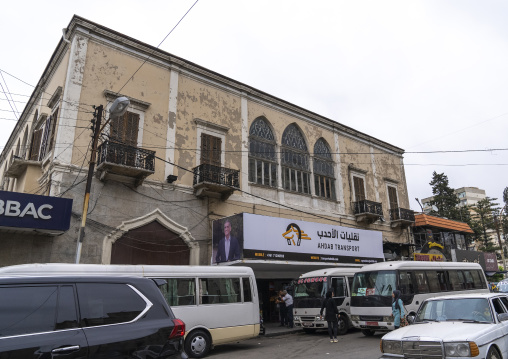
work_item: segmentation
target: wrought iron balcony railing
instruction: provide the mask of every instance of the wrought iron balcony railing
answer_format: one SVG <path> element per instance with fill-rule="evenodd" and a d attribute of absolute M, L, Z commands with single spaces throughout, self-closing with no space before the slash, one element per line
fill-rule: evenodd
<path fill-rule="evenodd" d="M 402 208 L 393 208 L 395 209 L 390 209 L 390 220 L 392 221 L 396 221 L 398 220 L 410 222 L 415 222 L 415 218 L 414 213 L 412 210 L 410 210 Z"/>
<path fill-rule="evenodd" d="M 383 216 L 382 205 L 383 204 L 367 200 L 361 200 L 363 201 L 354 202 L 354 211 L 355 215 L 360 215 L 364 214 L 378 216 L 378 217 L 382 217 Z"/>
<path fill-rule="evenodd" d="M 155 168 L 155 151 L 148 150 L 105 140 L 98 148 L 98 158 L 97 162 L 98 166 L 104 163 L 114 164 L 123 166 L 132 167 L 143 170 L 149 171 L 153 173 Z"/>
<path fill-rule="evenodd" d="M 239 171 L 227 168 L 217 166 L 209 164 L 201 164 L 193 169 L 194 173 L 193 185 L 195 186 L 204 183 L 210 184 L 214 186 L 217 186 L 229 188 L 239 188 Z"/>

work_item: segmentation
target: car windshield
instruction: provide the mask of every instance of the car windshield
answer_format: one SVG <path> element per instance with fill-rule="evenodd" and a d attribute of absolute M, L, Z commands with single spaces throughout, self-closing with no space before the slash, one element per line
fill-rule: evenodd
<path fill-rule="evenodd" d="M 373 271 L 371 272 L 364 272 L 356 273 L 354 278 L 353 285 L 352 296 L 369 296 L 373 295 L 384 296 L 392 296 L 392 291 L 396 289 L 396 275 L 395 271 Z"/>
<path fill-rule="evenodd" d="M 502 282 L 501 284 L 501 282 L 497 284 L 497 290 L 500 292 L 508 292 L 508 282 Z"/>
<path fill-rule="evenodd" d="M 294 291 L 294 298 L 320 298 L 325 296 L 327 289 L 327 277 L 313 277 L 311 278 L 300 278 L 295 286 Z"/>
<path fill-rule="evenodd" d="M 482 298 L 459 298 L 455 299 L 431 300 L 424 302 L 417 315 L 415 322 L 438 321 L 463 321 L 486 322 L 493 322 L 493 319 L 488 299 Z"/>

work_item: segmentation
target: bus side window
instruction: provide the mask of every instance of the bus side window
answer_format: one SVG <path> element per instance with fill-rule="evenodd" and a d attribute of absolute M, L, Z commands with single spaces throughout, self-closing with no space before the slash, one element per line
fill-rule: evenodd
<path fill-rule="evenodd" d="M 457 271 L 458 279 L 460 286 L 461 290 L 464 290 L 466 287 L 466 282 L 463 271 L 459 270 Z"/>
<path fill-rule="evenodd" d="M 450 289 L 454 291 L 458 291 L 462 290 L 462 284 L 459 280 L 459 276 L 457 271 L 455 270 L 448 270 L 447 272 L 448 276 L 448 280 L 451 286 L 451 288 Z"/>
<path fill-rule="evenodd" d="M 437 271 L 427 271 L 427 273 L 428 283 L 430 288 L 430 292 L 434 293 L 437 292 L 442 292 L 438 277 Z"/>
<path fill-rule="evenodd" d="M 447 286 L 447 276 L 445 275 L 445 271 L 437 271 L 437 276 L 438 278 L 441 291 L 447 291 L 449 286 L 448 284 Z"/>
<path fill-rule="evenodd" d="M 332 290 L 334 294 L 334 297 L 343 297 L 346 295 L 345 292 L 345 285 L 344 278 L 342 277 L 334 277 L 336 278 L 332 278 Z"/>
<path fill-rule="evenodd" d="M 351 292 L 353 287 L 353 282 L 354 278 L 353 276 L 349 276 L 348 278 L 347 276 L 349 287 L 346 295 L 349 296 L 351 296 Z"/>
<path fill-rule="evenodd" d="M 426 276 L 425 271 L 414 271 L 416 282 L 418 293 L 429 293 L 429 289 Z"/>
<path fill-rule="evenodd" d="M 483 277 L 479 270 L 472 270 L 471 272 L 473 277 L 474 287 L 474 288 L 479 289 L 485 288 L 483 283 L 482 278 Z"/>
<path fill-rule="evenodd" d="M 464 273 L 465 281 L 465 289 L 472 289 L 474 288 L 474 284 L 473 277 L 470 270 L 467 270 L 462 273 Z"/>
<path fill-rule="evenodd" d="M 412 287 L 411 272 L 406 272 L 400 271 L 399 274 L 399 282 L 398 289 L 400 290 L 401 294 L 409 294 L 413 292 Z"/>
<path fill-rule="evenodd" d="M 250 282 L 249 278 L 242 278 L 243 296 L 243 301 L 246 302 L 252 302 L 252 294 L 251 289 Z"/>

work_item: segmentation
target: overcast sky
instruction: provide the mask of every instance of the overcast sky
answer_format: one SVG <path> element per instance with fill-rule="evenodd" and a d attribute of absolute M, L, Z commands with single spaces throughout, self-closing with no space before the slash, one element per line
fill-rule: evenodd
<path fill-rule="evenodd" d="M 431 196 L 430 182 L 433 170 L 447 175 L 453 188 L 471 186 L 485 189 L 488 196 L 502 199 L 502 191 L 508 184 L 508 151 L 424 154 L 413 152 L 501 149 L 508 147 L 508 1 L 438 0 L 434 1 L 338 0 L 309 1 L 291 0 L 200 0 L 160 48 L 164 50 L 402 148 L 407 152 L 404 158 L 411 210 L 421 210 L 415 199 Z M 0 69 L 34 86 L 39 79 L 72 16 L 76 14 L 156 47 L 196 0 L 133 1 L 20 1 L 3 3 L 0 19 Z M 4 146 L 14 126 L 14 114 L 0 91 L 0 150 Z M 17 101 L 25 101 L 34 89 L 3 73 L 0 82 L 14 94 Z M 22 111 L 23 103 L 16 103 L 18 111 Z"/>

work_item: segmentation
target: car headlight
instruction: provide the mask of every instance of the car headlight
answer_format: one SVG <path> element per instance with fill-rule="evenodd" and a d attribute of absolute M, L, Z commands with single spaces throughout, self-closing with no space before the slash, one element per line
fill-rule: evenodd
<path fill-rule="evenodd" d="M 294 319 L 294 321 L 300 321 L 300 317 L 299 316 L 295 316 Z"/>
<path fill-rule="evenodd" d="M 402 345 L 401 341 L 383 340 L 382 339 L 382 344 L 381 348 L 383 353 L 392 354 L 398 354 L 402 355 Z"/>
<path fill-rule="evenodd" d="M 446 356 L 453 357 L 464 357 L 477 356 L 479 353 L 478 346 L 473 342 L 458 342 L 454 343 L 444 343 Z"/>
<path fill-rule="evenodd" d="M 321 320 L 321 316 L 316 316 L 315 319 L 317 320 Z"/>
<path fill-rule="evenodd" d="M 360 319 L 358 315 L 351 315 L 351 320 L 354 321 L 359 321 Z"/>

